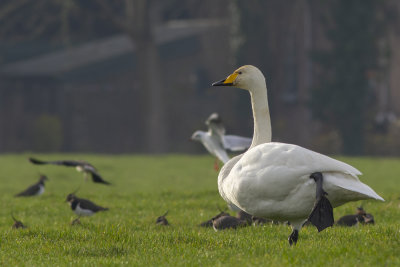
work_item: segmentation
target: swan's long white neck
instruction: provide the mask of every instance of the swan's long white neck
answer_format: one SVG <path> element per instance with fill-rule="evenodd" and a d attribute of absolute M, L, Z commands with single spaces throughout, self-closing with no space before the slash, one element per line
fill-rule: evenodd
<path fill-rule="evenodd" d="M 268 103 L 267 90 L 265 83 L 264 82 L 264 86 L 250 90 L 249 90 L 251 97 L 251 101 L 253 113 L 254 123 L 254 131 L 252 143 L 250 147 L 251 148 L 261 144 L 271 142 L 272 137 L 270 115 Z"/>

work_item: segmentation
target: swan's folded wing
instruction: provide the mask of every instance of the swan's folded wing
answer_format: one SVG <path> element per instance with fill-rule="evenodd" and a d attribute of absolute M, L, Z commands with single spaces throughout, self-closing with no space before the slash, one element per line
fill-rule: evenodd
<path fill-rule="evenodd" d="M 312 174 L 314 172 L 338 172 L 347 174 L 354 179 L 359 180 L 357 176 L 362 174 L 355 168 L 345 163 L 321 154 L 296 145 L 273 142 L 259 145 L 246 152 L 244 155 L 235 167 L 242 168 L 241 172 L 248 172 L 251 176 L 251 173 L 256 172 L 258 177 L 263 172 L 267 176 L 281 177 L 286 176 L 295 177 L 299 177 Z"/>
<path fill-rule="evenodd" d="M 252 142 L 252 139 L 250 138 L 232 135 L 224 135 L 222 139 L 224 148 L 233 151 L 241 151 L 245 150 L 249 148 Z"/>

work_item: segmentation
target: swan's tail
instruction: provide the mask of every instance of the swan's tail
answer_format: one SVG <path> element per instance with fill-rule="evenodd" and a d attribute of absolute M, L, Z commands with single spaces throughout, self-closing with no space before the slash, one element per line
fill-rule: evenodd
<path fill-rule="evenodd" d="M 340 206 L 343 199 L 344 202 L 350 201 L 354 201 L 366 199 L 373 199 L 383 201 L 385 200 L 380 196 L 371 188 L 367 185 L 361 182 L 354 179 L 349 179 L 346 174 L 341 174 L 333 173 L 335 174 L 324 173 L 324 188 L 328 193 L 328 197 L 330 200 L 332 196 L 332 200 L 334 203 L 337 195 L 337 202 L 340 202 Z M 333 194 L 329 194 L 330 190 Z"/>

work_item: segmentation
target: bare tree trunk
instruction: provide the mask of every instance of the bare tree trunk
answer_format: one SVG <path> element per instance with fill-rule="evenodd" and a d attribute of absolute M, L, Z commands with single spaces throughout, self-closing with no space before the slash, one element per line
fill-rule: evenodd
<path fill-rule="evenodd" d="M 152 34 L 152 25 L 149 17 L 150 9 L 150 5 L 148 0 L 126 0 L 126 4 L 127 28 L 131 30 L 130 34 L 135 44 L 137 63 L 136 69 L 142 90 L 146 90 L 146 103 L 147 109 L 142 113 L 143 118 L 146 122 L 146 136 L 147 150 L 152 153 L 159 153 L 166 152 L 166 126 L 164 113 L 165 111 L 163 99 L 163 95 L 162 76 L 160 70 L 160 63 L 157 46 Z"/>

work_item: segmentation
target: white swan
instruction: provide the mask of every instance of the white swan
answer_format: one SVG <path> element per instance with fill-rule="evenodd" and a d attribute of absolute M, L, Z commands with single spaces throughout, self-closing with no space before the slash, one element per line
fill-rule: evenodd
<path fill-rule="evenodd" d="M 248 90 L 250 94 L 254 120 L 254 133 L 251 146 L 247 152 L 233 158 L 224 165 L 218 176 L 218 188 L 221 195 L 228 204 L 233 204 L 252 215 L 280 221 L 290 221 L 293 231 L 289 238 L 289 244 L 297 243 L 299 231 L 312 212 L 312 222 L 320 230 L 332 225 L 333 221 L 332 206 L 336 207 L 347 202 L 370 198 L 384 201 L 382 197 L 375 193 L 371 188 L 360 181 L 357 176 L 361 174 L 358 170 L 347 164 L 296 145 L 271 142 L 271 128 L 266 85 L 264 76 L 258 68 L 250 65 L 240 67 L 224 80 L 214 83 L 213 86 L 232 86 Z M 319 201 L 315 204 L 316 197 Z M 327 194 L 327 199 L 323 196 Z"/>

